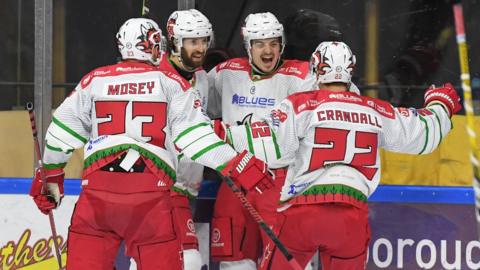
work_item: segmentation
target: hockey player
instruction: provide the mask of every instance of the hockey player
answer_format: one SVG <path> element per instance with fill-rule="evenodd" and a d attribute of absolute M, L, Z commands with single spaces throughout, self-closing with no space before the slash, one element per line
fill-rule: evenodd
<path fill-rule="evenodd" d="M 197 99 L 200 100 L 203 108 L 207 107 L 208 89 L 208 85 L 207 74 L 202 67 L 205 59 L 206 53 L 213 39 L 213 33 L 212 26 L 207 17 L 199 11 L 194 9 L 173 12 L 168 19 L 166 27 L 167 30 L 170 53 L 166 58 L 165 64 L 170 65 L 191 85 Z M 192 214 L 189 204 L 189 198 L 193 198 L 197 196 L 201 181 L 203 178 L 203 166 L 190 160 L 181 154 L 177 168 L 176 180 L 171 194 L 174 207 L 174 218 L 182 245 L 183 255 L 184 270 L 199 270 L 202 266 L 201 256 L 198 249 L 198 240 L 196 236 L 195 231 Z"/>
<path fill-rule="evenodd" d="M 322 42 L 311 57 L 311 71 L 317 80 L 318 90 L 291 95 L 274 108 L 263 123 L 253 123 L 252 126 L 263 127 L 263 135 L 275 136 L 281 157 L 269 160 L 269 167 L 274 168 L 289 166 L 287 176 L 281 192 L 279 215 L 273 229 L 279 234 L 279 238 L 301 265 L 305 266 L 316 250 L 320 251 L 323 270 L 340 270 L 365 269 L 370 233 L 367 200 L 379 185 L 381 168 L 379 149 L 383 148 L 390 151 L 413 154 L 426 154 L 432 152 L 451 129 L 450 117 L 461 109 L 460 100 L 451 84 L 438 88 L 430 87 L 425 94 L 425 108 L 417 109 L 396 108 L 384 101 L 347 92 L 355 62 L 355 57 L 348 46 L 341 42 Z M 280 270 L 289 269 L 289 264 L 284 257 L 271 246 L 266 246 L 259 269 Z M 248 149 L 249 142 L 254 139 L 254 132 L 246 132 L 244 127 L 231 127 L 228 132 L 236 149 Z"/>
<path fill-rule="evenodd" d="M 116 38 L 123 61 L 113 65 L 98 68 L 87 74 L 76 87 L 74 91 L 56 110 L 46 135 L 43 162 L 46 173 L 47 190 L 42 190 L 42 180 L 39 173 L 35 174 L 30 193 L 38 207 L 43 213 L 47 213 L 59 205 L 63 194 L 64 167 L 74 149 L 84 147 L 84 168 L 81 193 L 73 214 L 69 229 L 67 266 L 68 270 L 85 269 L 111 270 L 120 241 L 125 241 L 127 255 L 135 259 L 138 269 L 182 269 L 180 252 L 181 248 L 172 223 L 172 203 L 169 191 L 175 179 L 174 160 L 172 145 L 193 160 L 227 174 L 245 189 L 270 188 L 272 180 L 264 163 L 245 152 L 238 154 L 214 134 L 208 118 L 204 116 L 189 84 L 172 69 L 165 67 L 158 69 L 156 65 L 160 60 L 161 32 L 154 20 L 135 18 L 126 21 L 119 29 Z"/>
<path fill-rule="evenodd" d="M 264 114 L 270 111 L 273 106 L 291 94 L 312 89 L 313 81 L 308 79 L 308 61 L 283 60 L 281 56 L 285 45 L 283 26 L 271 12 L 250 14 L 246 17 L 242 32 L 245 47 L 248 57 L 231 59 L 218 65 L 209 72 L 209 101 L 207 110 L 212 118 L 222 118 L 224 123 L 232 125 L 239 123 L 248 122 L 252 114 Z M 217 196 L 212 223 L 211 254 L 214 261 L 220 261 L 220 269 L 239 269 L 243 270 L 256 269 L 256 263 L 261 254 L 261 242 L 259 229 L 257 224 L 243 208 L 233 193 L 226 184 L 222 183 Z M 268 211 L 273 212 L 275 208 L 286 171 L 280 168 L 275 171 L 275 184 L 277 191 L 272 191 L 262 194 L 261 200 L 256 201 L 257 192 L 246 194 L 250 201 L 255 203 L 258 210 L 263 212 L 264 217 L 268 222 Z M 255 153 L 254 146 L 249 151 Z M 265 157 L 258 157 L 268 162 Z M 220 240 L 214 235 L 221 235 Z"/>

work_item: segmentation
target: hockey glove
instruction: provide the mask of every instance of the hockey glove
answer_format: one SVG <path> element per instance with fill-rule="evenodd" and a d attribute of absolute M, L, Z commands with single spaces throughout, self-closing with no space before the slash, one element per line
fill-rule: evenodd
<path fill-rule="evenodd" d="M 215 133 L 222 141 L 226 142 L 227 140 L 226 132 L 229 126 L 228 124 L 223 123 L 221 119 L 214 119 L 216 120 L 211 120 L 211 124 L 213 129 Z"/>
<path fill-rule="evenodd" d="M 240 184 L 242 188 L 248 191 L 255 190 L 260 193 L 273 187 L 273 175 L 268 169 L 266 164 L 247 151 L 245 149 L 244 151 L 228 162 L 225 168 L 221 172 L 223 175 L 228 176 L 233 179 L 236 183 Z"/>
<path fill-rule="evenodd" d="M 446 83 L 443 87 L 435 88 L 434 86 L 430 86 L 426 91 L 424 96 L 425 102 L 424 108 L 435 103 L 442 105 L 448 112 L 450 116 L 451 116 L 463 108 L 460 103 L 460 99 L 455 90 L 452 84 Z"/>
<path fill-rule="evenodd" d="M 47 189 L 45 192 L 43 189 L 42 180 L 41 176 L 40 169 L 37 169 L 31 187 L 29 195 L 33 197 L 34 202 L 42 213 L 47 214 L 53 209 L 59 206 L 62 199 L 64 195 L 64 173 L 63 169 L 53 169 L 49 170 L 45 169 L 45 176 L 47 183 L 46 185 Z"/>

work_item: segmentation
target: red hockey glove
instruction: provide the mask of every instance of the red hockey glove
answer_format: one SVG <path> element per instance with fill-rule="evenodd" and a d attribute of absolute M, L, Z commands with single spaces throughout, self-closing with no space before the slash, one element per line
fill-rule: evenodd
<path fill-rule="evenodd" d="M 47 190 L 43 192 L 43 188 L 40 170 L 41 169 L 37 169 L 33 180 L 29 194 L 33 197 L 34 202 L 42 213 L 47 214 L 53 209 L 60 205 L 61 200 L 64 195 L 64 189 L 63 185 L 64 179 L 64 173 L 63 169 L 57 169 L 45 170 L 45 176 L 47 183 Z"/>
<path fill-rule="evenodd" d="M 231 177 L 234 181 L 240 184 L 245 190 L 250 191 L 253 189 L 257 190 L 260 193 L 273 187 L 273 175 L 268 169 L 266 164 L 262 161 L 258 159 L 250 153 L 245 150 L 244 151 L 228 162 L 225 168 L 221 172 L 223 175 Z"/>
<path fill-rule="evenodd" d="M 430 86 L 426 91 L 424 97 L 425 101 L 424 108 L 432 104 L 438 103 L 444 106 L 448 111 L 450 116 L 451 116 L 463 108 L 460 103 L 460 99 L 455 90 L 452 84 L 446 83 L 443 87 L 435 88 L 434 86 Z"/>
<path fill-rule="evenodd" d="M 215 120 L 211 120 L 211 124 L 213 129 L 215 133 L 219 138 L 225 142 L 227 141 L 227 139 L 226 132 L 229 126 L 228 124 L 223 123 L 221 119 L 217 119 Z"/>

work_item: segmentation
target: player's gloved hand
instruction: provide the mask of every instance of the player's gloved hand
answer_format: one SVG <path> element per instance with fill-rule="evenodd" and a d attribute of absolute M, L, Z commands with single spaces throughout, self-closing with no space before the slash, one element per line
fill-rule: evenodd
<path fill-rule="evenodd" d="M 221 119 L 214 119 L 216 120 L 211 120 L 211 124 L 213 129 L 215 133 L 219 138 L 225 142 L 227 141 L 227 134 L 226 132 L 229 126 L 228 124 L 223 123 Z"/>
<path fill-rule="evenodd" d="M 42 180 L 40 170 L 41 169 L 37 169 L 33 180 L 29 194 L 33 197 L 34 202 L 42 213 L 47 214 L 53 209 L 59 206 L 64 195 L 64 173 L 63 169 L 51 169 L 49 170 L 45 169 L 45 176 L 47 184 L 47 189 L 45 192 L 43 189 Z"/>
<path fill-rule="evenodd" d="M 437 88 L 431 85 L 426 91 L 424 97 L 425 101 L 424 106 L 425 107 L 436 103 L 442 105 L 448 111 L 450 116 L 451 116 L 463 108 L 460 103 L 460 99 L 456 92 L 456 91 L 451 83 L 447 83 L 443 86 Z"/>
<path fill-rule="evenodd" d="M 262 161 L 258 159 L 248 151 L 244 150 L 244 151 L 228 162 L 225 168 L 221 172 L 223 175 L 228 176 L 234 181 L 241 185 L 242 188 L 248 191 L 255 190 L 260 193 L 273 187 L 273 175 L 268 169 L 267 165 Z"/>

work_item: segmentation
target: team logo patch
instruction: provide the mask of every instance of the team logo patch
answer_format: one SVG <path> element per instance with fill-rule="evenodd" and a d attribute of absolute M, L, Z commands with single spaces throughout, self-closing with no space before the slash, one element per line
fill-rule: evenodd
<path fill-rule="evenodd" d="M 401 115 L 405 117 L 409 117 L 410 115 L 410 110 L 406 108 L 402 107 L 398 107 L 397 110 Z"/>
<path fill-rule="evenodd" d="M 201 107 L 202 102 L 200 100 L 196 99 L 193 104 L 194 109 Z"/>
<path fill-rule="evenodd" d="M 288 117 L 287 113 L 284 112 L 279 109 L 275 109 L 277 110 L 272 110 L 272 118 L 276 118 L 277 119 L 281 122 L 283 123 L 287 118 Z"/>
<path fill-rule="evenodd" d="M 194 223 L 192 219 L 188 219 L 187 222 L 187 227 L 190 231 L 190 232 L 194 233 L 196 232 L 195 229 Z"/>
<path fill-rule="evenodd" d="M 212 232 L 212 241 L 213 243 L 217 243 L 219 242 L 221 237 L 220 230 L 218 228 L 214 228 Z"/>

